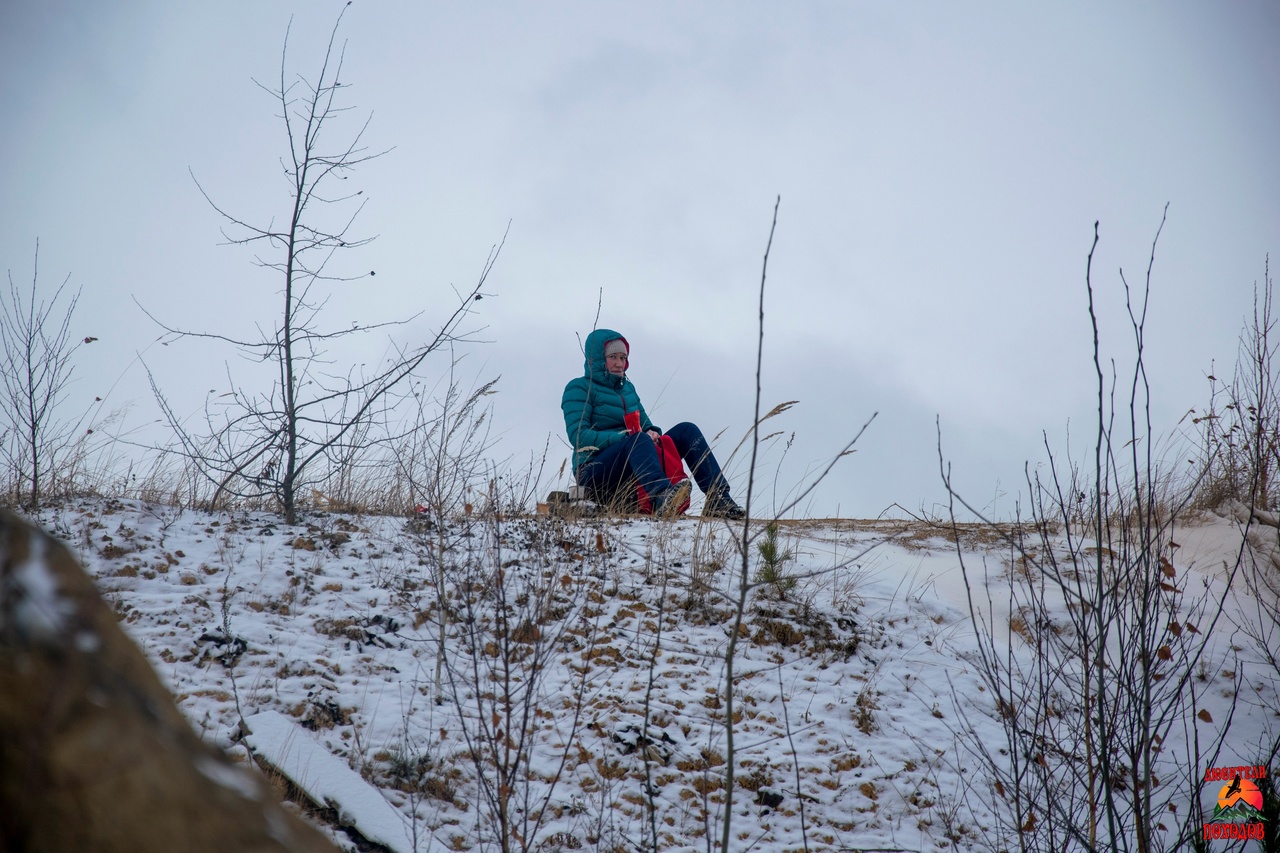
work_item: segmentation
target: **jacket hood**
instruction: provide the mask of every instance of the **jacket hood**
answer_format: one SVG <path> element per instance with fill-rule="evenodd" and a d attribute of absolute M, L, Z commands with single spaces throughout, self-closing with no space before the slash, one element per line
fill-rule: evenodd
<path fill-rule="evenodd" d="M 593 381 L 620 386 L 623 381 L 622 377 L 617 377 L 609 373 L 606 366 L 604 351 L 607 344 L 614 340 L 621 340 L 627 348 L 629 354 L 629 344 L 623 335 L 613 330 L 600 328 L 593 331 L 589 334 L 584 346 L 584 367 L 585 375 Z"/>

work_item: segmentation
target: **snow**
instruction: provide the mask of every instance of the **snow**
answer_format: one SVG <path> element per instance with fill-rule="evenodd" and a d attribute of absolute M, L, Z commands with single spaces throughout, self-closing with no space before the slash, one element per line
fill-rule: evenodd
<path fill-rule="evenodd" d="M 8 607 L 0 609 L 0 628 L 4 627 L 4 615 L 6 611 L 11 613 L 18 631 L 45 640 L 59 637 L 65 626 L 72 604 L 61 597 L 56 579 L 50 571 L 46 561 L 46 540 L 39 536 L 28 536 L 28 556 L 12 568 L 8 584 L 0 584 L 0 595 L 13 598 Z"/>
<path fill-rule="evenodd" d="M 125 501 L 83 500 L 38 519 L 73 547 L 199 732 L 223 748 L 235 748 L 243 710 L 249 745 L 321 801 L 332 799 L 362 832 L 396 850 L 471 849 L 493 842 L 492 792 L 492 746 L 521 743 L 522 762 L 508 782 L 510 828 L 541 849 L 593 849 L 658 836 L 661 849 L 706 848 L 706 833 L 718 837 L 723 805 L 725 659 L 741 565 L 735 525 L 639 519 L 456 518 L 443 528 L 413 531 L 399 518 L 314 513 L 294 527 L 261 512 L 202 513 Z M 735 850 L 841 849 L 982 850 L 998 817 L 996 797 L 973 745 L 1002 746 L 1005 736 L 975 662 L 978 648 L 957 552 L 946 531 L 915 520 L 784 522 L 780 538 L 799 583 L 784 602 L 752 597 L 734 660 Z M 1190 719 L 1173 727 L 1163 759 L 1176 767 L 1184 728 L 1208 739 L 1219 732 L 1240 700 L 1219 764 L 1253 764 L 1280 704 L 1274 672 L 1244 637 L 1249 601 L 1242 588 L 1231 594 L 1196 689 L 1213 722 Z M 1220 593 L 1241 541 L 1234 523 L 1207 517 L 1174 532 L 1180 588 Z M 1009 625 L 1009 549 L 997 535 L 960 537 L 975 604 L 991 625 Z M 53 581 L 33 562 L 23 568 L 22 592 L 49 630 L 60 612 Z M 490 646 L 494 614 L 505 601 L 518 640 L 501 650 Z M 995 639 L 1014 658 L 1028 654 L 1019 637 L 997 629 Z M 436 583 L 445 565 L 444 608 Z"/>
<path fill-rule="evenodd" d="M 254 751 L 301 789 L 318 805 L 329 805 L 338 811 L 340 825 L 353 827 L 366 839 L 385 846 L 395 853 L 405 853 L 412 849 L 401 818 L 382 796 L 342 761 L 310 739 L 297 725 L 277 712 L 268 710 L 245 719 L 249 732 L 244 739 Z"/>

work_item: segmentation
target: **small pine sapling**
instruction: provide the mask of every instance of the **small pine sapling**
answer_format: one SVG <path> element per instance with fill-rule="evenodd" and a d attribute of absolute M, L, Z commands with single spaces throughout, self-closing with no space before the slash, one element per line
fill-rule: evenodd
<path fill-rule="evenodd" d="M 767 526 L 763 537 L 757 544 L 757 549 L 761 559 L 761 563 L 754 579 L 755 584 L 764 588 L 765 594 L 778 600 L 785 600 L 797 583 L 797 579 L 786 572 L 785 564 L 795 559 L 793 552 L 782 547 L 778 540 L 778 524 L 774 522 Z"/>

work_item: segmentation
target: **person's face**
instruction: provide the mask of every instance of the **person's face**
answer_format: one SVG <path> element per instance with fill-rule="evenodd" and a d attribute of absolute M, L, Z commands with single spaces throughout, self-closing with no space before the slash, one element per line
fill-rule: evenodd
<path fill-rule="evenodd" d="M 628 358 L 626 352 L 616 352 L 606 356 L 606 366 L 609 373 L 616 376 L 623 376 L 628 365 Z"/>

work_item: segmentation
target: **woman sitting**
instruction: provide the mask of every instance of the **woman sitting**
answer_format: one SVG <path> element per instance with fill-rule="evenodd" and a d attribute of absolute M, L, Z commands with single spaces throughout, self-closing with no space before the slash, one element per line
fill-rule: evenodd
<path fill-rule="evenodd" d="M 651 422 L 632 383 L 625 377 L 629 364 L 629 344 L 623 336 L 609 329 L 596 329 L 586 339 L 584 375 L 569 381 L 561 399 L 568 437 L 574 449 L 573 468 L 576 482 L 600 502 L 613 502 L 624 486 L 635 484 L 647 492 L 655 514 L 669 517 L 679 513 L 689 494 L 688 480 L 672 484 L 664 471 L 657 445 L 664 433 Z M 672 427 L 664 434 L 671 439 L 705 497 L 703 516 L 737 520 L 745 517 L 744 511 L 733 501 L 719 465 L 698 426 L 684 421 Z"/>

